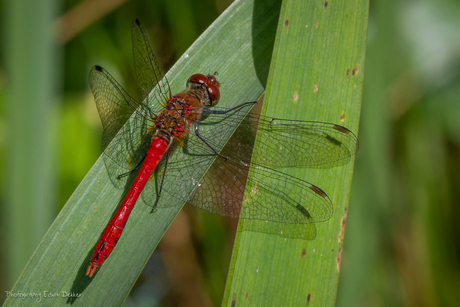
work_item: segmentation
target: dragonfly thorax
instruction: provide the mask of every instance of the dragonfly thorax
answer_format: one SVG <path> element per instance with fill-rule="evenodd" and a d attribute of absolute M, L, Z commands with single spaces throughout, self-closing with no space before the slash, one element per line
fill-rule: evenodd
<path fill-rule="evenodd" d="M 187 82 L 187 88 L 185 92 L 180 94 L 175 95 L 170 98 L 165 107 L 156 118 L 155 122 L 156 130 L 155 135 L 160 137 L 169 143 L 174 139 L 178 141 L 185 138 L 190 126 L 200 118 L 204 106 L 205 107 L 214 106 L 220 99 L 219 83 L 213 75 L 193 74 Z"/>
<path fill-rule="evenodd" d="M 200 118 L 202 112 L 201 97 L 195 93 L 190 93 L 186 92 L 175 95 L 168 101 L 165 107 L 155 119 L 155 123 L 156 131 L 155 136 L 159 136 L 169 143 L 174 139 L 179 140 L 185 138 L 190 126 Z"/>

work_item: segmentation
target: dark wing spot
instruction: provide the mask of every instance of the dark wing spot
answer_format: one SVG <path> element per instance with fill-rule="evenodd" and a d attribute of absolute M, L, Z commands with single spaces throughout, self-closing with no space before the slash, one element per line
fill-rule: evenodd
<path fill-rule="evenodd" d="M 319 195 L 323 197 L 327 197 L 326 193 L 320 189 L 320 188 L 313 185 L 311 185 L 310 188 L 312 190 Z"/>
<path fill-rule="evenodd" d="M 342 126 L 338 125 L 334 125 L 333 129 L 334 129 L 338 131 L 343 133 L 348 134 L 351 132 L 350 130 Z"/>

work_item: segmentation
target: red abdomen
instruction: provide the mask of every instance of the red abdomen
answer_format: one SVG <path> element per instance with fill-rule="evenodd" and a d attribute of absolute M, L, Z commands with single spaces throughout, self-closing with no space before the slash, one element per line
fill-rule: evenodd
<path fill-rule="evenodd" d="M 154 170 L 168 149 L 169 143 L 161 137 L 154 137 L 148 150 L 146 157 L 136 178 L 126 196 L 115 214 L 106 227 L 97 244 L 86 274 L 92 277 L 95 272 L 110 254 L 117 243 L 125 226 L 129 216 L 139 196 Z"/>

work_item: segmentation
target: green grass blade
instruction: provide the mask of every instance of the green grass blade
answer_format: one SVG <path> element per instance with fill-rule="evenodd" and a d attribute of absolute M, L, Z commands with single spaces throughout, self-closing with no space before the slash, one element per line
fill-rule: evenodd
<path fill-rule="evenodd" d="M 180 209 L 180 205 L 170 209 L 159 209 L 154 213 L 150 213 L 151 208 L 139 201 L 134 209 L 121 238 L 114 251 L 95 276 L 91 279 L 84 275 L 97 241 L 100 235 L 122 198 L 123 192 L 112 185 L 107 175 L 102 159 L 99 159 L 76 190 L 51 227 L 25 268 L 12 290 L 13 293 L 41 294 L 41 305 L 72 303 L 74 305 L 91 306 L 97 305 L 114 306 L 120 305 L 126 297 L 152 252 Z M 168 73 L 172 91 L 177 92 L 183 89 L 189 76 L 194 73 L 211 73 L 218 70 L 221 84 L 221 101 L 219 105 L 225 107 L 233 106 L 245 101 L 254 101 L 263 93 L 268 76 L 268 71 L 281 3 L 277 0 L 265 1 L 255 4 L 252 0 L 234 2 L 181 58 Z M 29 296 L 24 299 L 12 297 L 7 299 L 5 306 L 35 304 L 37 298 Z M 77 298 L 65 298 L 66 292 L 78 296 Z"/>
<path fill-rule="evenodd" d="M 311 2 L 299 1 L 283 1 L 262 114 L 283 118 L 337 123 L 357 133 L 362 89 L 367 28 L 368 1 Z M 283 169 L 282 171 L 317 185 L 329 195 L 334 205 L 334 215 L 328 222 L 315 224 L 305 230 L 316 236 L 314 241 L 288 238 L 275 234 L 248 231 L 256 221 L 240 220 L 229 273 L 223 305 L 230 306 L 333 306 L 335 301 L 341 253 L 353 166 L 353 162 L 340 167 L 328 169 Z"/>

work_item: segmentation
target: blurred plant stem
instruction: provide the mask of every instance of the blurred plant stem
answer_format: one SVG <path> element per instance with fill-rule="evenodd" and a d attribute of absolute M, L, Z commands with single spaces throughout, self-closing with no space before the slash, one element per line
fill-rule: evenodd
<path fill-rule="evenodd" d="M 7 38 L 6 42 L 7 70 L 7 96 L 5 108 L 8 129 L 5 150 L 4 197 L 5 211 L 3 229 L 8 244 L 6 255 L 8 265 L 6 269 L 6 289 L 11 289 L 33 252 L 51 224 L 55 215 L 55 195 L 56 186 L 53 158 L 57 155 L 54 151 L 56 110 L 55 100 L 56 92 L 59 84 L 58 61 L 51 25 L 55 16 L 57 5 L 55 0 L 42 0 L 40 1 L 8 1 L 6 5 L 6 24 Z"/>

